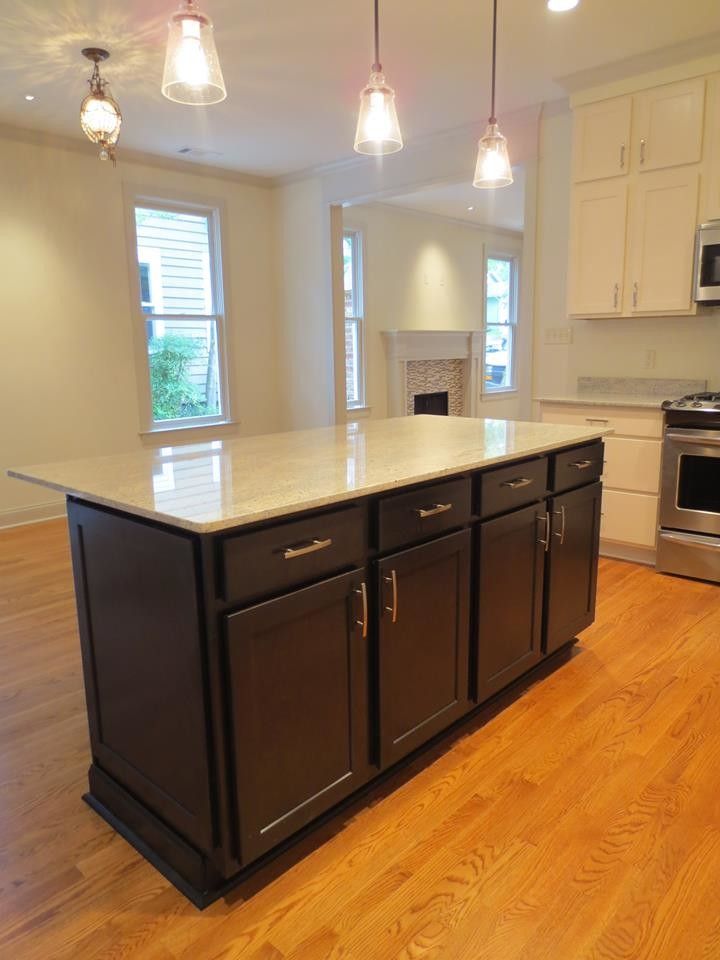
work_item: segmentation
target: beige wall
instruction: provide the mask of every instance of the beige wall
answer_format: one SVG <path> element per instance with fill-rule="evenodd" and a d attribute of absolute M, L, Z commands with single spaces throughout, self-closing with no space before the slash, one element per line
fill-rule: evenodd
<path fill-rule="evenodd" d="M 344 208 L 344 224 L 347 229 L 360 229 L 363 235 L 363 246 L 367 373 L 367 401 L 372 418 L 387 417 L 387 374 L 385 350 L 381 330 L 474 330 L 482 326 L 484 293 L 483 263 L 485 251 L 521 254 L 523 236 L 506 232 L 486 230 L 436 217 L 398 209 L 389 205 L 373 204 Z M 502 406 L 510 412 L 517 406 L 517 396 L 491 397 L 484 405 L 491 417 Z"/>
<path fill-rule="evenodd" d="M 579 376 L 685 377 L 707 379 L 712 387 L 720 387 L 720 313 L 697 317 L 628 318 L 613 320 L 568 320 L 566 310 L 572 122 L 570 108 L 546 110 L 541 121 L 538 175 L 537 264 L 535 291 L 534 396 L 563 394 L 573 390 Z M 572 345 L 546 345 L 544 341 L 547 327 L 572 326 L 573 340 Z M 653 369 L 644 368 L 647 350 L 655 350 L 657 363 Z"/>
<path fill-rule="evenodd" d="M 34 518 L 33 505 L 61 502 L 44 489 L 6 478 L 3 472 L 9 466 L 132 450 L 141 446 L 132 327 L 135 314 L 130 298 L 124 219 L 123 183 L 133 184 L 201 199 L 220 199 L 224 205 L 224 233 L 228 296 L 232 393 L 239 426 L 232 432 L 248 434 L 272 431 L 283 426 L 283 411 L 280 404 L 275 294 L 273 190 L 234 180 L 201 176 L 121 160 L 116 168 L 98 161 L 91 147 L 68 149 L 15 139 L 0 139 L 0 236 L 2 344 L 0 363 L 0 524 Z"/>

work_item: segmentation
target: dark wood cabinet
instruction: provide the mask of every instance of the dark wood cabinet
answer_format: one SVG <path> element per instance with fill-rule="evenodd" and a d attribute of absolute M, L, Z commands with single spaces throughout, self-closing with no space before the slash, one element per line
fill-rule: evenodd
<path fill-rule="evenodd" d="M 365 571 L 354 571 L 228 616 L 227 622 L 230 706 L 240 862 L 248 863 L 314 819 L 361 785 L 369 776 L 368 641 Z"/>
<path fill-rule="evenodd" d="M 482 523 L 479 527 L 476 545 L 476 580 L 474 594 L 477 600 L 477 698 L 482 702 L 522 675 L 541 659 L 543 586 L 545 557 L 545 502 Z"/>
<path fill-rule="evenodd" d="M 549 502 L 551 525 L 551 543 L 547 563 L 545 609 L 545 652 L 551 653 L 574 638 L 577 633 L 587 627 L 594 621 L 601 507 L 602 483 L 595 483 L 553 498 Z"/>
<path fill-rule="evenodd" d="M 386 766 L 403 757 L 464 714 L 470 707 L 468 662 L 469 626 L 470 530 L 465 530 L 382 559 L 377 564 L 377 594 L 380 600 L 377 662 L 379 677 L 379 741 L 381 766 Z"/>

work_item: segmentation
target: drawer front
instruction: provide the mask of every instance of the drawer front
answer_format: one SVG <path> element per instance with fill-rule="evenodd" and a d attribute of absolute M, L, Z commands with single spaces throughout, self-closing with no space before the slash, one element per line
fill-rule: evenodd
<path fill-rule="evenodd" d="M 471 478 L 461 478 L 424 487 L 404 494 L 383 498 L 378 505 L 378 549 L 383 552 L 414 543 L 455 529 L 469 522 L 471 514 Z"/>
<path fill-rule="evenodd" d="M 543 403 L 541 417 L 543 422 L 585 426 L 591 428 L 612 429 L 615 435 L 657 438 L 662 438 L 663 420 L 661 409 L 655 410 L 639 408 L 595 407 Z"/>
<path fill-rule="evenodd" d="M 659 497 L 651 495 L 605 489 L 603 493 L 603 513 L 601 523 L 601 539 L 623 543 L 635 546 L 654 548 L 656 544 L 658 507 Z"/>
<path fill-rule="evenodd" d="M 638 492 L 655 494 L 659 493 L 662 446 L 660 440 L 620 438 L 608 437 L 605 441 L 606 446 L 605 455 L 606 462 L 604 476 L 606 487 L 617 488 Z"/>
<path fill-rule="evenodd" d="M 366 524 L 364 507 L 354 506 L 344 509 L 297 520 L 226 539 L 223 544 L 223 575 L 222 598 L 230 602 L 241 602 L 280 593 L 299 585 L 306 584 L 349 567 L 364 564 L 366 549 Z"/>
<path fill-rule="evenodd" d="M 518 463 L 482 473 L 478 478 L 479 490 L 479 514 L 483 518 L 498 514 L 527 505 L 545 496 L 547 492 L 548 474 L 548 462 L 546 457 Z"/>
<path fill-rule="evenodd" d="M 557 453 L 553 457 L 551 488 L 554 492 L 561 492 L 593 482 L 600 478 L 603 472 L 604 447 L 602 442 L 595 442 L 586 445 Z"/>

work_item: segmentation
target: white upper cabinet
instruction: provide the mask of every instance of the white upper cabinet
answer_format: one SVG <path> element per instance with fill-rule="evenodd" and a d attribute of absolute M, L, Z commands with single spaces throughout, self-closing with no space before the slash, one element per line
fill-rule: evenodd
<path fill-rule="evenodd" d="M 573 174 L 575 182 L 581 182 L 624 175 L 629 171 L 633 98 L 629 96 L 622 96 L 578 107 L 574 115 L 575 130 L 574 137 Z"/>
<path fill-rule="evenodd" d="M 568 304 L 569 313 L 575 315 L 613 315 L 622 313 L 627 211 L 627 186 L 623 181 L 609 180 L 578 185 L 573 192 L 571 211 L 571 225 Z"/>
<path fill-rule="evenodd" d="M 706 126 L 708 142 L 706 150 L 709 156 L 705 186 L 703 204 L 701 216 L 701 220 L 720 219 L 720 74 L 714 74 L 708 81 L 707 122 Z"/>
<path fill-rule="evenodd" d="M 639 178 L 633 195 L 626 288 L 630 299 L 629 312 L 659 314 L 670 312 L 689 312 L 692 306 L 692 285 L 694 242 L 698 206 L 699 174 L 696 166 L 655 171 Z"/>
<path fill-rule="evenodd" d="M 633 139 L 634 165 L 642 172 L 699 162 L 702 158 L 705 87 L 705 79 L 701 77 L 664 85 L 645 91 L 635 97 L 635 131 Z"/>

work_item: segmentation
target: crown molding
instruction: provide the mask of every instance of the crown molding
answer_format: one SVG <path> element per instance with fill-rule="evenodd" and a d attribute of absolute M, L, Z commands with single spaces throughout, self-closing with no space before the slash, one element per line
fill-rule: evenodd
<path fill-rule="evenodd" d="M 120 148 L 118 152 L 118 163 L 120 167 L 124 162 L 168 170 L 205 178 L 212 178 L 269 189 L 278 185 L 278 178 L 270 176 L 266 177 L 218 166 L 196 163 L 189 160 L 181 160 L 131 149 Z M 88 156 L 93 149 L 88 140 L 44 131 L 0 123 L 0 139 L 70 151 Z"/>

